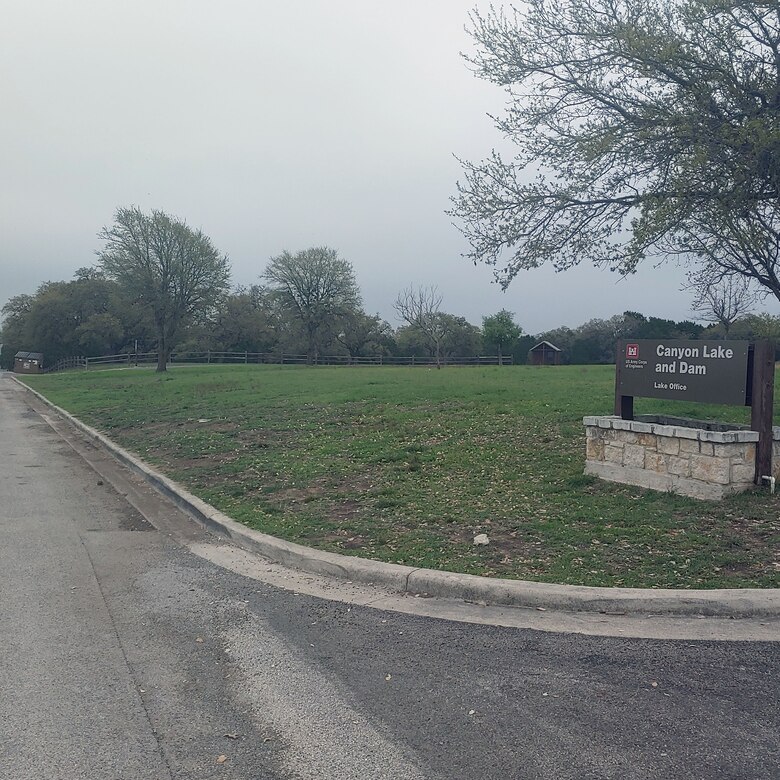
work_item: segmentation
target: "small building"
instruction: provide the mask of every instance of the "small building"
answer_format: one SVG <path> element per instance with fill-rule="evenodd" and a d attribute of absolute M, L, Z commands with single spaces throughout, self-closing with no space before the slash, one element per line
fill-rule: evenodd
<path fill-rule="evenodd" d="M 43 373 L 43 354 L 38 352 L 19 351 L 15 354 L 14 365 L 14 373 L 31 374 Z"/>
<path fill-rule="evenodd" d="M 562 350 L 553 344 L 547 341 L 541 341 L 529 350 L 528 355 L 528 363 L 532 365 L 561 365 Z"/>

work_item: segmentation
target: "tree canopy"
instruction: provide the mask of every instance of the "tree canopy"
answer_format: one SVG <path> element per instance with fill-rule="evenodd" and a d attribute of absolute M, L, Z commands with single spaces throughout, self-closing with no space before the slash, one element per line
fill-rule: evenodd
<path fill-rule="evenodd" d="M 340 318 L 338 331 L 335 335 L 336 342 L 342 346 L 352 358 L 362 355 L 388 354 L 394 342 L 391 326 L 378 315 L 369 315 L 361 310 L 354 310 Z"/>
<path fill-rule="evenodd" d="M 100 235 L 105 242 L 105 248 L 99 255 L 102 268 L 109 277 L 115 279 L 137 305 L 148 307 L 154 319 L 158 345 L 158 371 L 165 371 L 169 355 L 184 327 L 191 318 L 208 310 L 227 291 L 230 272 L 227 257 L 219 253 L 209 238 L 199 230 L 192 230 L 186 223 L 159 210 L 146 214 L 136 207 L 117 209 L 114 226 L 104 228 Z"/>
<path fill-rule="evenodd" d="M 109 353 L 122 348 L 126 343 L 126 332 L 136 315 L 123 299 L 118 286 L 93 269 L 79 269 L 74 280 L 67 282 L 47 282 L 41 285 L 34 296 L 24 295 L 13 297 L 2 309 L 4 324 L 0 340 L 17 349 L 33 349 L 44 353 L 48 365 L 53 364 L 61 358 L 77 355 Z"/>
<path fill-rule="evenodd" d="M 271 259 L 265 271 L 264 276 L 282 308 L 299 322 L 305 333 L 309 361 L 314 360 L 324 343 L 336 333 L 339 319 L 359 310 L 361 303 L 360 293 L 351 263 L 339 257 L 337 250 L 326 247 L 316 247 L 294 253 L 287 251 Z"/>
<path fill-rule="evenodd" d="M 506 288 L 518 272 L 550 262 L 561 271 L 584 260 L 628 274 L 647 256 L 702 262 L 720 275 L 752 278 L 780 299 L 780 8 L 776 2 L 727 2 L 723 0 L 530 0 L 521 10 L 473 12 L 471 32 L 478 50 L 468 58 L 477 75 L 506 88 L 509 108 L 495 123 L 506 139 L 516 145 L 517 155 L 508 161 L 497 151 L 480 163 L 464 162 L 465 180 L 460 183 L 451 212 L 471 244 L 470 259 L 493 266 L 497 280 Z"/>
<path fill-rule="evenodd" d="M 522 329 L 514 322 L 514 314 L 505 308 L 495 314 L 483 318 L 483 340 L 488 349 L 495 347 L 498 351 L 499 362 L 501 362 L 504 351 L 522 335 Z"/>

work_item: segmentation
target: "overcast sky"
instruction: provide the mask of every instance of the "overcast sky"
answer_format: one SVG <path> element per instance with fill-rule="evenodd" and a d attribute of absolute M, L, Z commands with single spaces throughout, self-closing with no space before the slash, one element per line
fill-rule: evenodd
<path fill-rule="evenodd" d="M 462 259 L 467 244 L 445 213 L 461 171 L 454 156 L 480 159 L 501 141 L 487 113 L 499 113 L 505 101 L 501 89 L 475 79 L 460 56 L 472 43 L 464 30 L 474 0 L 278 0 L 274 1 L 116 0 L 4 2 L 0 43 L 0 306 L 13 294 L 32 293 L 43 281 L 71 279 L 76 268 L 94 264 L 99 232 L 120 205 L 163 209 L 202 229 L 231 260 L 234 284 L 255 284 L 271 255 L 318 245 L 332 246 L 353 264 L 368 313 L 377 312 L 398 326 L 391 305 L 401 287 L 438 284 L 444 309 L 480 325 L 481 317 L 507 307 L 529 333 L 631 310 L 678 319 L 689 317 L 690 294 L 678 292 L 684 275 L 674 266 L 646 267 L 628 281 L 588 266 L 560 274 L 544 269 L 519 275 L 505 294 L 493 283 L 491 270 Z"/>

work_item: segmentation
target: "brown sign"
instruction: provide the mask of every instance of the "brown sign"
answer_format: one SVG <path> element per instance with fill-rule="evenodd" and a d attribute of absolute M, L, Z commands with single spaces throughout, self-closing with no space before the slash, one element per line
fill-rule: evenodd
<path fill-rule="evenodd" d="M 646 340 L 622 341 L 618 343 L 617 366 L 618 394 L 622 396 L 647 397 L 744 406 L 747 402 L 749 341 Z"/>

